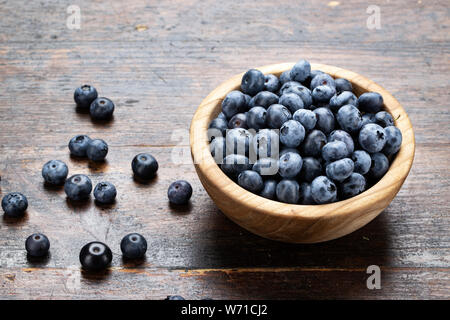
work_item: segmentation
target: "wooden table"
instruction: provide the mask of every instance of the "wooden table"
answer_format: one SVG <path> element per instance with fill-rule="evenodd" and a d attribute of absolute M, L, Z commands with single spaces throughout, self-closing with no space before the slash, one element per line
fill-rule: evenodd
<path fill-rule="evenodd" d="M 0 299 L 119 299 L 162 299 L 171 294 L 180 294 L 187 298 L 276 299 L 325 298 L 399 299 L 408 298 L 450 299 L 450 129 L 450 36 L 450 7 L 448 1 L 374 1 L 381 13 L 381 29 L 367 29 L 368 3 L 355 1 L 257 1 L 116 1 L 109 5 L 96 1 L 76 1 L 81 10 L 81 29 L 70 29 L 66 25 L 68 1 L 39 1 L 13 0 L 0 2 L 0 150 L 1 196 L 12 191 L 20 191 L 27 195 L 30 205 L 27 216 L 22 220 L 0 219 Z M 364 228 L 344 238 L 316 245 L 296 245 L 273 242 L 253 235 L 226 219 L 216 208 L 197 179 L 189 154 L 188 129 L 192 115 L 203 98 L 222 81 L 249 68 L 280 62 L 296 61 L 301 58 L 349 69 L 371 78 L 393 93 L 410 115 L 415 130 L 417 146 L 413 168 L 402 189 L 386 211 Z M 44 187 L 40 171 L 44 162 L 58 158 L 68 164 L 70 173 L 87 173 L 95 183 L 106 180 L 118 186 L 118 202 L 111 207 L 99 207 L 91 200 L 79 207 L 67 202 L 63 190 Z M 73 90 L 83 83 L 94 84 L 102 95 L 111 98 L 116 104 L 114 120 L 106 124 L 91 122 L 89 115 L 74 111 Z M 99 165 L 69 158 L 67 144 L 71 137 L 81 133 L 104 139 L 111 145 L 107 163 Z M 100 240 L 110 245 L 114 253 L 112 267 L 104 274 L 94 275 L 81 272 L 78 257 L 80 248 L 91 240 Z M 149 248 L 146 261 L 141 264 L 122 262 L 119 246 L 121 238 L 129 232 L 139 232 L 147 237 Z M 157 178 L 149 184 L 139 184 L 132 179 L 131 160 L 138 152 L 151 152 L 161 164 Z M 188 179 L 195 189 L 191 205 L 183 210 L 170 208 L 166 195 L 168 184 L 179 178 Z M 43 261 L 28 261 L 24 248 L 25 237 L 39 230 L 51 239 L 51 256 Z M 381 290 L 369 290 L 366 285 L 368 265 L 378 265 L 381 269 Z"/>

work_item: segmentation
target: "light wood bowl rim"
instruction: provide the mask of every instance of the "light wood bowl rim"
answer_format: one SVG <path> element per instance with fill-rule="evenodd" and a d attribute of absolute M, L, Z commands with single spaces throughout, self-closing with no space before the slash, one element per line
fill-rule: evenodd
<path fill-rule="evenodd" d="M 195 167 L 203 183 L 205 181 L 207 185 L 219 190 L 242 206 L 266 215 L 282 218 L 287 218 L 291 221 L 297 219 L 306 220 L 337 219 L 350 214 L 355 211 L 370 210 L 380 199 L 395 196 L 392 186 L 405 181 L 413 162 L 415 149 L 415 140 L 412 125 L 406 112 L 397 100 L 386 90 L 376 83 L 352 71 L 328 65 L 311 63 L 312 70 L 320 70 L 329 74 L 336 78 L 345 78 L 353 84 L 362 88 L 366 91 L 378 92 L 383 96 L 385 108 L 393 116 L 396 126 L 401 130 L 403 138 L 401 148 L 387 172 L 380 181 L 364 192 L 352 198 L 330 204 L 312 205 L 287 204 L 267 199 L 252 193 L 244 189 L 225 175 L 211 156 L 206 133 L 210 120 L 219 114 L 221 102 L 229 91 L 239 89 L 244 72 L 234 76 L 217 87 L 204 99 L 193 116 L 190 129 L 190 140 L 191 152 Z M 278 75 L 291 68 L 296 63 L 282 63 L 255 68 L 266 74 L 274 74 Z"/>

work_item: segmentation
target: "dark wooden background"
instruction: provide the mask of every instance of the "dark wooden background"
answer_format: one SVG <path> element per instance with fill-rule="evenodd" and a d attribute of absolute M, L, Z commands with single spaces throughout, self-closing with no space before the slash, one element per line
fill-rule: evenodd
<path fill-rule="evenodd" d="M 381 30 L 369 30 L 366 26 L 368 2 L 364 1 L 281 1 L 113 1 L 75 1 L 81 7 L 81 30 L 69 30 L 66 25 L 68 1 L 1 0 L 0 5 L 0 147 L 1 194 L 19 190 L 28 196 L 30 207 L 25 218 L 18 221 L 0 218 L 0 298 L 109 299 L 125 298 L 162 299 L 171 294 L 180 294 L 187 298 L 277 299 L 325 298 L 400 299 L 407 298 L 450 299 L 450 151 L 450 35 L 450 6 L 448 1 L 371 1 L 381 9 Z M 249 68 L 275 63 L 295 61 L 301 58 L 350 69 L 378 82 L 393 94 L 409 113 L 415 130 L 417 146 L 413 168 L 400 192 L 385 212 L 364 228 L 338 240 L 314 245 L 296 245 L 273 242 L 251 234 L 231 222 L 218 211 L 200 184 L 189 158 L 188 131 L 192 115 L 204 97 L 222 81 Z M 76 208 L 67 202 L 63 190 L 44 188 L 40 172 L 42 165 L 50 159 L 61 159 L 69 165 L 70 174 L 87 173 L 95 183 L 105 179 L 114 183 L 118 190 L 118 201 L 113 207 L 97 207 L 92 200 Z M 74 111 L 73 90 L 83 83 L 94 84 L 102 95 L 116 102 L 115 120 L 106 124 L 92 122 L 88 115 Z M 101 165 L 70 159 L 66 143 L 79 132 L 106 140 L 110 146 L 107 162 Z M 104 274 L 93 275 L 81 272 L 78 257 L 80 247 L 92 240 L 105 241 L 114 251 L 112 267 Z M 141 264 L 123 263 L 118 245 L 124 234 L 136 231 L 146 236 L 149 246 L 146 262 Z M 132 180 L 130 162 L 137 152 L 151 152 L 161 164 L 157 178 L 145 186 Z M 168 205 L 166 194 L 168 185 L 179 177 L 189 180 L 195 189 L 190 207 L 177 211 Z M 39 230 L 51 239 L 51 257 L 43 261 L 28 261 L 24 248 L 25 237 Z M 373 264 L 381 266 L 381 290 L 368 290 L 366 268 Z M 174 160 L 179 152 L 188 156 L 181 164 Z"/>

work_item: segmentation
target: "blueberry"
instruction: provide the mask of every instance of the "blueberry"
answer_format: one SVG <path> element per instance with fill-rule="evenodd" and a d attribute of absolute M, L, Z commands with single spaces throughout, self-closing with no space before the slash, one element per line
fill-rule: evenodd
<path fill-rule="evenodd" d="M 379 179 L 388 171 L 389 167 L 389 161 L 387 157 L 382 153 L 375 153 L 371 154 L 371 156 L 372 161 L 371 163 L 371 167 L 369 171 L 369 175 L 373 178 L 375 179 Z"/>
<path fill-rule="evenodd" d="M 290 72 L 290 78 L 295 81 L 300 82 L 302 82 L 307 79 L 307 78 L 310 74 L 311 70 L 311 66 L 309 62 L 305 60 L 300 60 L 300 61 L 296 63 L 293 67 Z"/>
<path fill-rule="evenodd" d="M 315 87 L 312 92 L 312 95 L 314 102 L 319 103 L 328 103 L 332 97 L 336 94 L 336 91 L 334 87 L 326 85 L 322 85 Z"/>
<path fill-rule="evenodd" d="M 79 256 L 80 262 L 83 268 L 90 271 L 98 271 L 107 268 L 110 264 L 112 260 L 112 252 L 110 248 L 105 244 L 101 242 L 95 241 L 89 243 L 82 247 L 81 251 Z"/>
<path fill-rule="evenodd" d="M 312 79 L 313 79 L 316 75 L 321 74 L 325 73 L 319 70 L 311 70 L 310 75 L 302 82 L 305 86 L 310 87 Z"/>
<path fill-rule="evenodd" d="M 298 203 L 299 199 L 299 185 L 297 181 L 288 179 L 283 179 L 277 184 L 276 191 L 276 195 L 279 201 L 286 203 L 294 204 Z"/>
<path fill-rule="evenodd" d="M 227 120 L 227 118 L 223 112 L 220 112 L 218 116 L 216 117 L 224 120 Z"/>
<path fill-rule="evenodd" d="M 349 198 L 355 196 L 359 194 L 365 190 L 366 182 L 366 180 L 363 175 L 362 175 L 358 173 L 352 173 L 349 177 L 340 184 L 340 188 L 339 188 L 343 198 Z"/>
<path fill-rule="evenodd" d="M 388 112 L 384 111 L 381 111 L 375 114 L 375 119 L 376 123 L 382 127 L 394 126 L 394 121 L 392 117 Z"/>
<path fill-rule="evenodd" d="M 25 248 L 27 252 L 28 255 L 32 257 L 42 257 L 47 255 L 50 247 L 50 243 L 48 238 L 44 234 L 38 233 L 36 233 L 31 235 L 26 239 L 25 244 Z"/>
<path fill-rule="evenodd" d="M 105 158 L 108 152 L 108 146 L 106 142 L 104 140 L 100 139 L 94 139 L 89 142 L 86 152 L 87 158 L 93 161 L 103 161 Z"/>
<path fill-rule="evenodd" d="M 272 74 L 267 74 L 269 75 L 265 75 L 265 79 L 264 90 L 276 93 L 280 88 L 280 80 L 276 76 Z"/>
<path fill-rule="evenodd" d="M 222 164 L 221 163 L 221 168 L 224 173 L 234 178 L 238 176 L 238 174 L 245 170 L 249 170 L 252 168 L 252 164 L 249 163 L 249 159 L 245 156 L 240 154 L 230 154 L 225 157 Z"/>
<path fill-rule="evenodd" d="M 279 99 L 279 104 L 283 105 L 288 108 L 291 113 L 293 113 L 300 109 L 304 109 L 304 105 L 303 101 L 300 96 L 294 93 L 284 93 Z"/>
<path fill-rule="evenodd" d="M 311 130 L 316 126 L 317 118 L 316 114 L 313 111 L 305 109 L 298 109 L 293 115 L 293 119 L 301 123 L 307 132 Z"/>
<path fill-rule="evenodd" d="M 85 175 L 81 174 L 77 174 L 72 176 L 67 179 L 64 185 L 64 190 L 68 198 L 75 201 L 81 200 L 87 198 L 90 194 L 92 190 L 92 183 L 90 179 Z"/>
<path fill-rule="evenodd" d="M 335 118 L 333 114 L 330 110 L 330 109 L 323 107 L 319 107 L 321 108 L 318 108 L 313 111 L 316 115 L 317 119 L 316 128 L 317 129 L 321 130 L 323 133 L 328 134 L 332 131 L 334 130 L 335 124 Z"/>
<path fill-rule="evenodd" d="M 345 143 L 347 148 L 348 153 L 347 156 L 350 156 L 351 152 L 352 154 L 354 150 L 354 142 L 352 137 L 348 132 L 341 130 L 335 130 L 330 133 L 330 134 L 328 138 L 328 142 L 339 141 L 341 141 Z"/>
<path fill-rule="evenodd" d="M 210 144 L 210 148 L 211 154 L 215 160 L 216 163 L 222 163 L 223 158 L 226 156 L 226 141 L 224 137 L 216 137 L 216 138 L 212 140 Z"/>
<path fill-rule="evenodd" d="M 369 123 L 376 123 L 375 114 L 371 113 L 364 113 L 366 114 L 362 115 L 362 123 L 361 127 Z"/>
<path fill-rule="evenodd" d="M 157 161 L 152 155 L 145 153 L 140 153 L 133 158 L 131 166 L 132 166 L 132 170 L 135 176 L 141 179 L 145 179 L 146 180 L 150 179 L 154 177 L 157 171 L 159 166 Z"/>
<path fill-rule="evenodd" d="M 248 128 L 251 128 L 257 130 L 264 128 L 265 128 L 266 124 L 266 121 L 267 111 L 265 108 L 258 106 L 252 108 L 248 111 L 246 119 Z"/>
<path fill-rule="evenodd" d="M 251 108 L 250 105 L 251 100 L 252 98 L 251 96 L 247 94 L 243 94 L 245 102 L 245 110 L 247 110 Z"/>
<path fill-rule="evenodd" d="M 367 124 L 360 130 L 358 139 L 360 146 L 368 152 L 373 153 L 380 152 L 384 148 L 386 141 L 385 133 L 382 127 L 376 124 Z"/>
<path fill-rule="evenodd" d="M 330 203 L 336 201 L 337 195 L 337 188 L 335 184 L 325 176 L 319 176 L 314 179 L 311 184 L 311 195 L 314 201 L 318 204 L 323 204 Z"/>
<path fill-rule="evenodd" d="M 322 131 L 318 130 L 312 130 L 306 137 L 303 143 L 302 148 L 302 154 L 305 156 L 312 156 L 317 157 L 321 155 L 321 150 L 323 146 L 327 143 L 327 139 L 325 135 Z"/>
<path fill-rule="evenodd" d="M 281 151 L 279 153 L 279 157 L 280 157 L 284 154 L 288 152 L 292 152 L 296 153 L 300 155 L 300 151 L 296 148 L 290 148 L 283 146 L 282 145 Z"/>
<path fill-rule="evenodd" d="M 232 154 L 230 153 L 246 155 L 248 158 L 249 154 L 250 144 L 252 140 L 252 135 L 248 130 L 240 128 L 232 129 L 227 131 L 226 138 L 226 142 L 227 154 Z"/>
<path fill-rule="evenodd" d="M 329 75 L 325 73 L 319 73 L 311 80 L 310 89 L 313 90 L 317 87 L 320 86 L 329 86 L 335 88 L 336 88 L 335 82 L 333 78 Z"/>
<path fill-rule="evenodd" d="M 89 108 L 91 104 L 98 96 L 97 90 L 92 86 L 90 85 L 83 85 L 75 90 L 74 95 L 74 99 L 77 106 L 77 107 L 85 109 Z"/>
<path fill-rule="evenodd" d="M 238 113 L 232 117 L 228 123 L 228 127 L 231 129 L 238 128 L 242 128 L 247 129 L 248 127 L 246 121 L 246 114 L 244 113 Z"/>
<path fill-rule="evenodd" d="M 236 114 L 245 112 L 247 108 L 246 100 L 244 95 L 241 91 L 234 90 L 227 94 L 225 98 L 222 102 L 222 111 L 225 116 L 229 119 Z"/>
<path fill-rule="evenodd" d="M 315 204 L 315 202 L 312 196 L 312 191 L 311 184 L 304 182 L 300 184 L 299 189 L 299 203 L 303 205 L 311 205 Z"/>
<path fill-rule="evenodd" d="M 330 100 L 329 103 L 330 108 L 333 112 L 337 112 L 342 106 L 347 105 L 352 105 L 357 106 L 358 101 L 357 98 L 352 92 L 348 91 L 344 91 L 338 95 L 333 96 Z"/>
<path fill-rule="evenodd" d="M 341 159 L 345 157 L 349 154 L 346 144 L 344 142 L 336 140 L 337 141 L 329 142 L 323 146 L 322 151 L 322 158 L 327 162 L 332 162 Z"/>
<path fill-rule="evenodd" d="M 291 70 L 287 70 L 283 72 L 280 76 L 279 81 L 280 79 L 280 84 L 282 85 L 286 83 L 287 82 L 292 81 L 291 76 L 290 78 L 290 74 Z"/>
<path fill-rule="evenodd" d="M 252 96 L 256 95 L 260 91 L 264 90 L 265 81 L 265 77 L 264 75 L 261 71 L 254 69 L 250 69 L 243 75 L 241 85 L 241 91 Z"/>
<path fill-rule="evenodd" d="M 279 169 L 278 160 L 277 160 L 273 158 L 259 158 L 253 165 L 252 170 L 256 172 L 262 176 L 272 176 L 277 174 Z"/>
<path fill-rule="evenodd" d="M 98 120 L 106 120 L 111 118 L 113 114 L 115 107 L 114 103 L 109 99 L 104 97 L 101 97 L 96 99 L 91 103 L 90 108 L 90 114 L 93 119 Z"/>
<path fill-rule="evenodd" d="M 168 297 L 164 300 L 185 300 L 182 296 L 176 295 L 170 295 L 172 296 L 166 296 Z"/>
<path fill-rule="evenodd" d="M 389 126 L 385 128 L 384 129 L 385 136 L 386 138 L 386 142 L 384 147 L 382 150 L 383 153 L 388 156 L 392 155 L 398 152 L 401 146 L 402 142 L 402 134 L 400 130 L 396 127 L 394 126 Z"/>
<path fill-rule="evenodd" d="M 282 85 L 281 89 L 280 90 L 280 95 L 283 95 L 289 93 L 294 93 L 298 95 L 299 95 L 303 102 L 304 106 L 304 108 L 309 108 L 312 104 L 312 95 L 310 90 L 296 81 L 289 81 Z"/>
<path fill-rule="evenodd" d="M 260 174 L 259 175 L 256 171 L 250 170 L 246 170 L 241 172 L 238 176 L 238 184 L 243 188 L 249 191 L 254 193 L 258 193 L 263 189 L 264 185 L 263 180 Z"/>
<path fill-rule="evenodd" d="M 250 101 L 249 106 L 251 107 L 260 106 L 266 108 L 266 109 L 273 104 L 277 104 L 279 100 L 279 97 L 275 93 L 267 91 L 261 91 L 253 97 Z"/>
<path fill-rule="evenodd" d="M 266 119 L 268 127 L 274 129 L 279 129 L 284 123 L 292 118 L 292 114 L 290 112 L 285 106 L 278 104 L 272 104 L 267 110 L 267 115 Z"/>
<path fill-rule="evenodd" d="M 337 78 L 336 80 L 335 78 L 336 91 L 339 93 L 346 91 L 352 92 L 353 90 L 353 88 L 351 82 L 345 79 L 341 78 Z"/>
<path fill-rule="evenodd" d="M 215 136 L 213 137 L 220 136 L 218 135 L 220 134 L 213 129 L 219 130 L 222 136 L 224 136 L 228 127 L 228 122 L 225 120 L 221 118 L 217 117 L 210 122 L 209 127 L 208 134 L 210 137 Z"/>
<path fill-rule="evenodd" d="M 179 205 L 187 204 L 190 199 L 192 195 L 193 190 L 192 187 L 189 182 L 188 182 L 184 180 L 179 180 L 174 182 L 169 186 L 168 191 L 168 198 L 171 203 Z"/>
<path fill-rule="evenodd" d="M 86 135 L 77 135 L 71 139 L 68 145 L 71 154 L 78 157 L 85 157 L 86 155 L 87 148 L 91 139 Z"/>
<path fill-rule="evenodd" d="M 277 184 L 276 180 L 265 180 L 264 183 L 263 189 L 260 191 L 259 195 L 263 197 L 271 200 L 275 200 L 276 198 L 276 190 Z"/>
<path fill-rule="evenodd" d="M 299 122 L 295 120 L 287 120 L 282 126 L 280 130 L 280 141 L 284 146 L 294 148 L 299 146 L 305 137 L 305 130 L 303 126 Z"/>
<path fill-rule="evenodd" d="M 371 113 L 376 113 L 380 111 L 382 109 L 383 105 L 383 100 L 382 96 L 378 93 L 374 92 L 367 92 L 359 96 L 358 101 L 358 106 L 361 111 Z"/>
<path fill-rule="evenodd" d="M 49 161 L 43 166 L 42 171 L 42 175 L 46 183 L 50 184 L 51 185 L 60 185 L 64 184 L 68 174 L 68 169 L 67 165 L 63 162 L 59 160 L 52 160 L 50 161 Z"/>
<path fill-rule="evenodd" d="M 350 133 L 358 132 L 361 127 L 362 123 L 362 116 L 359 110 L 355 106 L 351 105 L 346 105 L 341 107 L 337 113 L 336 118 L 341 128 L 346 131 Z"/>
<path fill-rule="evenodd" d="M 17 192 L 13 192 L 4 196 L 1 203 L 5 215 L 11 217 L 19 217 L 23 216 L 25 212 L 28 207 L 28 203 L 27 198 L 22 194 Z"/>
<path fill-rule="evenodd" d="M 137 233 L 132 233 L 127 235 L 121 240 L 120 247 L 124 258 L 131 259 L 141 259 L 144 257 L 147 250 L 147 242 L 145 238 L 141 234 Z"/>
<path fill-rule="evenodd" d="M 252 144 L 254 154 L 258 156 L 258 158 L 272 157 L 273 158 L 279 156 L 279 136 L 275 130 L 267 129 L 262 129 L 253 137 Z"/>
<path fill-rule="evenodd" d="M 96 200 L 100 203 L 104 204 L 108 204 L 113 203 L 116 197 L 117 193 L 115 186 L 112 183 L 108 182 L 99 182 L 94 189 L 94 196 Z"/>
<path fill-rule="evenodd" d="M 344 180 L 350 176 L 354 169 L 354 164 L 352 160 L 348 158 L 344 158 L 330 163 L 326 166 L 326 175 L 331 179 L 335 181 L 340 182 Z"/>
<path fill-rule="evenodd" d="M 364 175 L 369 172 L 369 170 L 371 166 L 371 159 L 370 154 L 363 150 L 357 150 L 355 151 L 354 151 L 351 157 L 354 162 L 354 172 Z"/>
<path fill-rule="evenodd" d="M 303 163 L 300 175 L 301 180 L 308 182 L 312 182 L 316 177 L 321 175 L 322 173 L 322 166 L 319 160 L 313 157 L 304 157 L 303 159 Z"/>
<path fill-rule="evenodd" d="M 291 178 L 295 178 L 300 172 L 302 168 L 303 162 L 302 158 L 299 154 L 290 152 L 289 152 L 282 155 L 279 160 L 279 173 L 281 177 L 289 179 Z"/>

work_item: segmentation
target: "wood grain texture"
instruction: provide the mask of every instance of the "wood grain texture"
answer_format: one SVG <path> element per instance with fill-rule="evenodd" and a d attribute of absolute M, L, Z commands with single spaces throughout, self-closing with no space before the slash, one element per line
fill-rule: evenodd
<path fill-rule="evenodd" d="M 73 1 L 48 1 L 2 0 L 0 4 L 0 152 L 1 196 L 10 191 L 23 191 L 31 201 L 26 219 L 15 221 L 0 218 L 0 297 L 10 299 L 33 298 L 85 299 L 120 298 L 157 299 L 176 293 L 189 298 L 269 298 L 280 299 L 329 298 L 448 299 L 450 290 L 450 111 L 450 41 L 449 37 L 450 17 L 448 1 L 374 1 L 381 9 L 381 30 L 366 29 L 367 2 L 341 1 L 339 6 L 332 8 L 326 2 L 260 1 L 161 1 L 153 3 L 136 0 L 108 4 L 95 1 L 78 1 L 82 15 L 80 31 L 66 28 L 67 8 Z M 384 212 L 363 228 L 337 240 L 313 245 L 284 244 L 260 238 L 235 225 L 219 211 L 202 187 L 190 159 L 188 129 L 194 112 L 205 96 L 225 80 L 249 68 L 300 58 L 353 70 L 380 84 L 398 100 L 408 113 L 415 131 L 416 155 L 410 174 L 398 194 Z M 114 207 L 97 207 L 92 200 L 78 208 L 67 203 L 62 190 L 47 190 L 42 184 L 40 169 L 50 158 L 66 161 L 71 173 L 88 173 L 94 182 L 109 180 L 118 188 L 118 200 Z M 106 124 L 92 123 L 88 115 L 75 112 L 72 96 L 74 88 L 85 82 L 91 83 L 116 103 L 115 120 Z M 67 147 L 68 140 L 78 132 L 105 139 L 111 145 L 106 164 L 102 166 L 69 159 Z M 78 256 L 81 246 L 94 239 L 106 241 L 115 253 L 111 269 L 104 277 L 81 273 Z M 122 236 L 131 231 L 141 232 L 149 242 L 148 258 L 141 265 L 125 264 L 121 259 L 119 245 Z M 147 185 L 136 184 L 132 179 L 130 165 L 133 155 L 143 151 L 153 153 L 161 165 L 157 179 Z M 165 200 L 168 184 L 179 177 L 189 180 L 195 188 L 191 206 L 185 210 L 172 209 Z M 50 259 L 38 262 L 26 260 L 24 238 L 36 231 L 45 232 L 52 242 Z M 365 269 L 374 263 L 382 269 L 382 290 L 367 290 Z M 180 163 L 172 161 L 172 151 L 186 154 L 187 161 Z M 148 30 L 136 31 L 137 24 L 145 24 Z"/>

